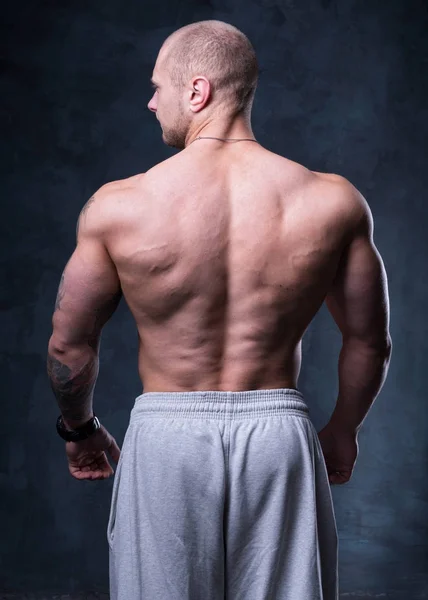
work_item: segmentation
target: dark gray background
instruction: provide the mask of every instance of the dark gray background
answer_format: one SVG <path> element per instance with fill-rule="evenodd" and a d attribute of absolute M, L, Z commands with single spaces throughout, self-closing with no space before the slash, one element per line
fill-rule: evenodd
<path fill-rule="evenodd" d="M 2 381 L 4 385 L 0 424 L 0 592 L 71 593 L 108 591 L 108 548 L 105 535 L 113 478 L 103 482 L 78 482 L 68 474 L 63 443 L 54 431 L 58 410 L 46 377 L 45 360 L 54 302 L 61 272 L 74 248 L 76 219 L 83 204 L 102 183 L 144 171 L 177 152 L 163 144 L 159 124 L 146 107 L 151 95 L 149 80 L 160 45 L 172 31 L 192 21 L 215 18 L 234 24 L 248 35 L 258 54 L 261 73 L 253 111 L 253 132 L 266 148 L 318 170 L 338 173 L 348 178 L 368 199 L 375 221 L 375 240 L 388 272 L 391 301 L 391 331 L 394 347 L 389 376 L 359 435 L 360 454 L 352 480 L 344 486 L 332 488 L 340 540 L 340 586 L 343 597 L 376 597 L 405 600 L 428 598 L 427 391 L 428 286 L 425 266 L 428 254 L 427 159 L 427 7 L 422 1 L 244 0 L 147 0 L 14 1 L 3 7 L 1 37 L 6 48 L 0 90 L 3 124 L 2 177 Z M 121 445 L 135 396 L 141 392 L 137 372 L 137 335 L 124 302 L 103 332 L 100 373 L 95 396 L 95 411 Z M 340 335 L 324 306 L 304 337 L 304 365 L 299 380 L 318 430 L 327 422 L 335 402 Z"/>

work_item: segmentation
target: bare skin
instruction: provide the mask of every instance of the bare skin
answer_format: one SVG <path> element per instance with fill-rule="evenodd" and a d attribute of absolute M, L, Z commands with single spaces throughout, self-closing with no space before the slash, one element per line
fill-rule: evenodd
<path fill-rule="evenodd" d="M 301 341 L 305 330 L 322 303 L 332 283 L 344 245 L 349 238 L 352 212 L 340 196 L 340 184 L 334 176 L 315 174 L 250 142 L 229 144 L 208 140 L 199 140 L 184 152 L 129 182 L 119 183 L 108 202 L 114 216 L 105 237 L 106 246 L 117 270 L 124 296 L 135 319 L 139 335 L 139 370 L 145 391 L 240 390 L 287 387 L 296 389 L 301 361 Z"/>
<path fill-rule="evenodd" d="M 304 332 L 332 288 L 344 250 L 351 242 L 367 208 L 354 188 L 340 176 L 314 173 L 251 142 L 228 144 L 211 140 L 199 140 L 185 150 L 142 175 L 104 186 L 88 209 L 85 224 L 104 245 L 111 263 L 100 295 L 117 303 L 115 292 L 121 290 L 134 317 L 139 335 L 139 372 L 145 391 L 240 390 L 271 388 L 297 388 L 301 361 L 301 343 Z M 331 469 L 331 481 L 337 483 L 349 480 L 357 454 L 356 434 L 350 431 L 347 437 L 349 458 L 346 466 L 336 463 Z M 80 243 L 83 260 L 90 260 L 90 244 L 84 237 Z M 70 290 L 80 273 L 76 264 L 75 274 L 70 269 L 68 279 Z M 324 433 L 326 445 L 331 442 L 331 428 Z M 377 257 L 370 251 L 368 260 L 376 261 Z M 375 294 L 381 282 L 373 282 Z M 367 237 L 365 251 L 372 248 Z M 334 434 L 346 435 L 341 427 Z"/>
<path fill-rule="evenodd" d="M 202 75 L 194 76 L 178 101 L 164 74 L 161 50 L 154 73 L 156 91 L 148 105 L 160 122 L 164 142 L 183 151 L 142 174 L 103 186 L 85 205 L 78 220 L 76 249 L 67 264 L 59 287 L 48 351 L 48 373 L 67 428 L 76 428 L 92 417 L 92 396 L 98 372 L 98 353 L 102 329 L 123 295 L 134 317 L 139 337 L 139 372 L 145 393 L 157 391 L 232 390 L 298 388 L 302 340 L 306 329 L 324 301 L 343 334 L 343 345 L 339 361 L 339 399 L 330 421 L 319 433 L 331 484 L 349 481 L 358 453 L 357 435 L 363 420 L 384 382 L 391 351 L 387 283 L 382 260 L 373 242 L 373 222 L 367 202 L 347 180 L 337 175 L 313 172 L 250 141 L 226 142 L 196 137 L 255 138 L 247 117 L 230 118 L 220 113 L 204 111 L 210 100 L 210 82 Z M 105 453 L 117 461 L 121 452 L 112 436 L 104 428 L 83 442 L 66 442 L 70 474 L 79 479 L 103 479 L 113 474 Z"/>

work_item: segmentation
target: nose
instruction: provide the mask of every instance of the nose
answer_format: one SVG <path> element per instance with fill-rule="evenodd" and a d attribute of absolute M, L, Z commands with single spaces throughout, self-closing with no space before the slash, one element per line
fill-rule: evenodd
<path fill-rule="evenodd" d="M 153 96 L 149 102 L 148 105 L 148 109 L 152 111 L 152 112 L 156 112 L 157 108 L 155 99 L 155 95 L 153 95 Z"/>

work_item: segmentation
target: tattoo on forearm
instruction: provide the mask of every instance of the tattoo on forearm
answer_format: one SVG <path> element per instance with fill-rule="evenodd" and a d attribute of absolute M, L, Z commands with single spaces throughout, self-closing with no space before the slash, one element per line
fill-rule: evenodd
<path fill-rule="evenodd" d="M 47 369 L 52 389 L 54 393 L 61 411 L 66 420 L 75 421 L 83 421 L 89 418 L 92 408 L 92 397 L 94 388 L 98 374 L 99 363 L 97 354 L 90 357 L 79 370 L 73 370 L 56 358 L 48 354 L 47 365 Z"/>
<path fill-rule="evenodd" d="M 79 230 L 80 219 L 84 216 L 89 207 L 95 200 L 95 195 L 92 195 L 83 207 L 79 215 L 76 226 L 76 241 L 78 236 Z"/>
<path fill-rule="evenodd" d="M 104 324 L 105 324 L 116 309 L 122 296 L 122 289 L 118 293 L 112 294 L 103 306 L 94 311 L 94 321 L 92 330 L 88 338 L 88 344 L 93 350 L 98 351 L 101 331 Z"/>
<path fill-rule="evenodd" d="M 59 286 L 56 300 L 55 305 L 55 311 L 59 310 L 61 302 L 64 296 L 64 278 L 65 274 L 63 271 L 60 282 Z"/>

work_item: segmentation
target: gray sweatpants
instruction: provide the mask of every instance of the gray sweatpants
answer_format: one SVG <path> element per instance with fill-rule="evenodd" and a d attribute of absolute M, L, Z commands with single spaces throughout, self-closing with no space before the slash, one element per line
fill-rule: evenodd
<path fill-rule="evenodd" d="M 110 600 L 338 600 L 338 539 L 330 486 L 320 443 L 302 394 L 294 389 L 269 389 L 237 392 L 215 391 L 159 393 L 144 393 L 135 400 L 115 474 L 107 533 L 110 550 Z"/>

